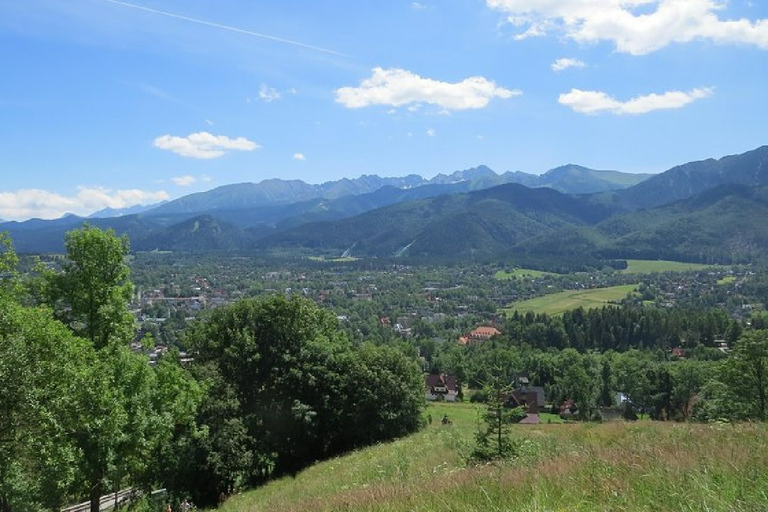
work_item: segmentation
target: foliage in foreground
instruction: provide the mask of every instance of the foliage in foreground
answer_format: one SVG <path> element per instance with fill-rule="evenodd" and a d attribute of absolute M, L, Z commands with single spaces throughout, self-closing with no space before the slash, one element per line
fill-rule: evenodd
<path fill-rule="evenodd" d="M 763 448 L 768 440 L 768 428 L 763 424 L 688 424 L 652 422 L 515 426 L 513 434 L 521 449 L 518 457 L 505 462 L 477 465 L 465 463 L 473 443 L 475 410 L 467 405 L 445 405 L 428 408 L 433 418 L 448 414 L 454 423 L 447 428 L 437 423 L 406 439 L 369 448 L 313 466 L 295 477 L 278 480 L 255 491 L 234 497 L 221 509 L 225 512 L 294 511 L 466 511 L 509 510 L 532 511 L 553 510 L 576 511 L 610 510 L 627 511 L 660 510 L 685 510 L 742 511 L 760 510 L 768 500 L 768 455 Z"/>
<path fill-rule="evenodd" d="M 199 427 L 206 435 L 196 437 L 186 462 L 185 490 L 199 503 L 214 503 L 222 492 L 226 494 L 243 485 L 256 485 L 276 476 L 294 474 L 311 463 L 349 450 L 411 433 L 419 427 L 423 402 L 421 370 L 413 354 L 394 347 L 354 346 L 340 330 L 335 316 L 306 299 L 276 297 L 264 300 L 246 300 L 216 310 L 189 335 L 195 350 L 198 375 L 210 389 L 200 411 Z"/>

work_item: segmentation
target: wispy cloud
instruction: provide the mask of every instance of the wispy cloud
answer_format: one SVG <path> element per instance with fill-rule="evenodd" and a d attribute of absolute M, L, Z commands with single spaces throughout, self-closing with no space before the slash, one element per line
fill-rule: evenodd
<path fill-rule="evenodd" d="M 169 12 L 150 8 L 135 4 L 116 0 L 103 0 L 105 1 L 114 4 L 138 10 L 202 25 L 245 35 L 303 48 L 315 51 L 345 57 L 349 57 L 340 52 L 316 46 L 293 40 L 271 35 L 222 24 Z"/>
<path fill-rule="evenodd" d="M 291 157 L 295 160 L 300 161 L 306 161 L 306 158 L 304 154 L 302 153 L 294 153 L 293 157 Z"/>
<path fill-rule="evenodd" d="M 671 91 L 660 94 L 650 94 L 636 97 L 624 102 L 618 101 L 604 92 L 598 91 L 586 91 L 573 88 L 569 93 L 560 94 L 558 102 L 569 107 L 576 112 L 591 115 L 606 113 L 619 115 L 626 114 L 636 115 L 649 113 L 657 110 L 676 109 L 681 108 L 697 100 L 711 96 L 715 91 L 711 88 L 698 88 L 688 92 Z"/>
<path fill-rule="evenodd" d="M 184 175 L 186 176 L 175 177 L 170 180 L 175 184 L 180 187 L 186 187 L 191 185 L 197 182 L 197 180 L 194 176 L 188 175 Z"/>
<path fill-rule="evenodd" d="M 276 89 L 268 86 L 267 84 L 261 84 L 259 94 L 259 98 L 264 101 L 268 103 L 279 99 L 282 97 L 281 93 Z"/>
<path fill-rule="evenodd" d="M 432 128 L 428 128 L 425 133 L 426 133 L 426 135 L 430 137 L 434 137 L 436 135 L 436 131 Z"/>
<path fill-rule="evenodd" d="M 557 60 L 551 64 L 552 71 L 559 72 L 569 68 L 583 68 L 587 65 L 585 63 L 577 59 L 567 58 L 562 58 Z"/>
<path fill-rule="evenodd" d="M 40 189 L 24 189 L 12 192 L 0 192 L 0 218 L 8 220 L 21 220 L 31 218 L 54 219 L 69 213 L 85 216 L 105 208 L 121 209 L 137 205 L 152 204 L 169 199 L 169 195 L 164 191 L 147 191 L 136 189 L 117 190 L 99 187 L 79 187 L 76 196 L 67 196 Z"/>
<path fill-rule="evenodd" d="M 749 44 L 768 50 L 768 19 L 751 20 L 743 18 L 734 20 L 720 19 L 718 12 L 724 10 L 727 3 L 713 0 L 580 0 L 576 1 L 556 0 L 486 0 L 488 7 L 507 13 L 510 24 L 526 29 L 516 39 L 547 35 L 552 32 L 559 32 L 576 41 L 588 43 L 607 41 L 613 42 L 618 51 L 636 55 L 646 54 L 663 48 L 673 43 L 686 43 L 697 40 L 707 40 L 717 43 Z"/>
<path fill-rule="evenodd" d="M 233 139 L 222 135 L 216 135 L 206 132 L 197 132 L 185 137 L 172 136 L 168 134 L 155 138 L 153 145 L 159 149 L 168 150 L 185 157 L 200 159 L 209 159 L 221 157 L 228 151 L 251 151 L 260 149 L 260 145 L 243 137 Z"/>
<path fill-rule="evenodd" d="M 499 87 L 494 82 L 482 77 L 471 77 L 456 83 L 444 82 L 423 77 L 402 69 L 385 69 L 377 67 L 372 70 L 372 77 L 362 80 L 359 87 L 344 87 L 336 90 L 336 101 L 348 108 L 360 108 L 375 105 L 384 105 L 397 107 L 408 105 L 414 110 L 422 104 L 430 104 L 438 106 L 447 111 L 484 108 L 495 98 L 505 99 L 523 93 L 519 91 Z"/>
<path fill-rule="evenodd" d="M 162 89 L 153 85 L 144 83 L 139 83 L 138 86 L 142 91 L 152 96 L 171 102 L 175 103 L 179 103 L 182 101 L 180 99 L 168 93 Z"/>

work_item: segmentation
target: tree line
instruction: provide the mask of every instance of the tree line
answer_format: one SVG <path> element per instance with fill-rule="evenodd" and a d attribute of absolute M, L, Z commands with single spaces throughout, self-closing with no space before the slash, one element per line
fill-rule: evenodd
<path fill-rule="evenodd" d="M 599 408 L 604 407 L 620 408 L 627 419 L 635 419 L 642 414 L 656 420 L 734 421 L 750 419 L 765 420 L 768 389 L 768 325 L 758 315 L 754 320 L 755 326 L 740 331 L 727 353 L 703 345 L 675 354 L 664 348 L 616 350 L 577 350 L 572 347 L 560 348 L 552 347 L 544 348 L 517 342 L 514 337 L 500 336 L 479 344 L 463 347 L 453 344 L 442 344 L 435 348 L 427 361 L 428 371 L 455 375 L 466 389 L 480 389 L 497 380 L 500 372 L 507 383 L 514 382 L 516 374 L 526 374 L 530 385 L 542 387 L 555 414 L 567 399 L 575 403 L 576 417 L 585 420 L 600 419 Z M 483 395 L 473 395 L 483 400 Z"/>

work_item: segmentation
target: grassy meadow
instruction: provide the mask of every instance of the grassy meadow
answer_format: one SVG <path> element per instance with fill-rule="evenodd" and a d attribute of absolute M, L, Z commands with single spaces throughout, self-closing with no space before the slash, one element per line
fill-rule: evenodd
<path fill-rule="evenodd" d="M 474 404 L 435 404 L 426 408 L 433 424 L 408 438 L 372 447 L 314 465 L 292 478 L 285 478 L 229 499 L 221 509 L 225 512 L 288 511 L 380 511 L 385 512 L 432 511 L 764 511 L 768 502 L 768 429 L 764 424 L 680 424 L 643 421 L 632 423 L 518 425 L 512 433 L 520 442 L 521 452 L 518 458 L 495 464 L 474 465 L 465 461 L 472 450 L 478 415 Z M 446 413 L 453 423 L 444 427 L 439 420 Z"/>
<path fill-rule="evenodd" d="M 709 268 L 713 268 L 713 265 L 661 260 L 635 260 L 629 259 L 627 262 L 627 268 L 621 271 L 622 273 L 635 274 L 643 274 L 663 272 L 679 272 L 703 270 Z"/>
<path fill-rule="evenodd" d="M 558 275 L 553 273 L 529 269 L 519 268 L 511 271 L 498 271 L 494 274 L 494 278 L 501 280 L 509 279 L 524 278 L 538 278 L 543 276 L 552 275 Z"/>
<path fill-rule="evenodd" d="M 549 315 L 557 315 L 569 310 L 581 307 L 585 309 L 602 307 L 611 302 L 615 302 L 625 298 L 627 294 L 636 290 L 637 284 L 583 290 L 567 290 L 515 303 L 505 310 L 511 312 L 516 310 L 522 313 L 530 311 L 537 313 L 545 313 Z"/>

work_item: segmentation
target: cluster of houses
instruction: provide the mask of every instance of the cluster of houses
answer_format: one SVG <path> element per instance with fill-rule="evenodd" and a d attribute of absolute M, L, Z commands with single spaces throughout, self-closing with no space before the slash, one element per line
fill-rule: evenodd
<path fill-rule="evenodd" d="M 539 411 L 545 407 L 546 403 L 545 391 L 542 387 L 530 385 L 528 374 L 522 373 L 515 376 L 513 389 L 505 399 L 505 406 L 513 408 L 518 407 L 524 407 L 527 415 L 520 423 L 535 424 L 539 423 Z M 436 401 L 455 402 L 461 399 L 461 392 L 459 383 L 455 376 L 444 374 L 428 374 L 425 378 L 425 397 L 427 401 Z"/>
<path fill-rule="evenodd" d="M 713 341 L 715 346 L 721 353 L 727 354 L 731 351 L 729 344 L 723 339 L 717 339 Z M 669 350 L 670 356 L 680 359 L 684 359 L 687 357 L 685 349 L 678 347 L 674 347 Z"/>

